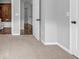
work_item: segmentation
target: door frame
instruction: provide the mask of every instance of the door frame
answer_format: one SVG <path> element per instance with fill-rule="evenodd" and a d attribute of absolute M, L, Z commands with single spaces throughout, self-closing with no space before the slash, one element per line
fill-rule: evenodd
<path fill-rule="evenodd" d="M 71 21 L 77 21 L 78 19 L 78 0 L 70 0 L 70 52 L 73 53 L 71 54 L 76 56 L 79 57 L 77 54 L 76 49 L 77 51 L 77 43 L 78 37 L 78 33 L 77 30 L 78 32 L 78 28 L 77 25 L 79 24 L 72 24 Z"/>
<path fill-rule="evenodd" d="M 14 13 L 17 11 L 14 12 L 15 7 L 14 9 L 14 5 L 13 1 L 15 0 L 11 0 L 11 15 L 12 13 L 11 18 L 12 22 L 11 23 L 11 29 L 12 27 L 11 31 L 11 35 L 20 35 L 20 17 L 21 13 L 19 12 L 21 12 L 20 7 L 21 4 L 20 3 L 21 0 L 19 0 L 18 4 L 18 8 L 16 9 L 19 9 L 17 13 Z M 13 17 L 16 17 L 18 18 L 18 26 L 17 25 L 16 28 L 18 27 L 17 31 L 16 30 L 14 27 L 16 27 L 14 26 L 14 22 L 16 18 Z M 15 15 L 16 16 L 14 16 L 14 15 Z"/>
<path fill-rule="evenodd" d="M 12 23 L 11 23 L 11 28 L 13 29 L 11 31 L 12 32 L 12 35 L 20 35 L 20 29 L 22 28 L 20 27 L 20 15 L 21 15 L 21 13 L 18 13 L 18 14 L 17 13 L 15 15 L 17 15 L 19 17 L 19 23 L 18 26 L 19 26 L 18 31 L 14 32 L 14 30 L 16 30 L 16 29 L 14 29 L 14 22 L 13 21 L 14 21 L 14 17 L 13 16 L 14 16 L 14 8 L 13 8 L 14 4 L 13 4 L 13 0 L 11 0 L 11 3 L 12 4 L 11 7 L 12 7 L 11 9 L 13 10 L 11 12 L 12 13 Z M 20 2 L 21 0 L 18 0 L 19 1 L 18 3 L 19 3 L 19 7 L 18 8 L 19 8 L 19 12 L 21 12 L 21 10 L 20 10 L 21 7 L 20 6 L 21 5 Z M 33 19 L 33 17 L 32 18 Z M 40 1 L 40 0 L 39 0 Z M 40 3 L 40 2 L 39 3 Z M 41 25 L 40 26 L 41 26 Z M 17 32 L 18 32 L 18 33 Z M 41 33 L 41 32 L 40 33 Z M 40 34 L 39 34 L 40 35 Z"/>

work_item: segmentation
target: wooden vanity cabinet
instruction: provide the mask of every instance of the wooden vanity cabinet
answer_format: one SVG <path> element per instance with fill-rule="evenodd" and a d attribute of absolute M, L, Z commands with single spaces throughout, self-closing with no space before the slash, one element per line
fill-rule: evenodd
<path fill-rule="evenodd" d="M 0 18 L 1 18 L 3 22 L 11 22 L 11 4 L 9 3 L 2 3 L 4 4 L 0 4 Z"/>

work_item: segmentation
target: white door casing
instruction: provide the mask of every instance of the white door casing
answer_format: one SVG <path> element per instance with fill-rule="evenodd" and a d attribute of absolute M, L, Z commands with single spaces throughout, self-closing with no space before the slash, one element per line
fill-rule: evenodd
<path fill-rule="evenodd" d="M 33 34 L 36 38 L 38 41 L 40 38 L 40 27 L 39 29 L 40 25 L 40 20 L 39 22 L 40 16 L 40 12 L 39 14 L 40 10 L 40 0 L 33 0 Z"/>
<path fill-rule="evenodd" d="M 12 25 L 10 26 L 12 26 L 12 30 L 10 31 L 12 31 L 12 35 L 20 35 L 20 0 L 11 0 L 12 8 L 12 23 L 11 21 Z"/>
<path fill-rule="evenodd" d="M 77 23 L 76 26 L 77 24 L 76 29 L 76 44 L 75 42 L 76 46 L 76 54 L 75 54 L 78 58 L 79 56 L 79 0 L 77 0 L 77 21 L 76 19 Z"/>
<path fill-rule="evenodd" d="M 79 12 L 78 8 L 79 10 L 79 1 L 77 0 L 70 0 L 70 49 L 72 53 L 73 54 L 78 57 L 79 57 L 79 35 L 78 37 L 79 31 L 79 19 L 78 21 L 79 17 L 78 19 Z M 72 21 L 76 21 L 77 23 L 76 24 L 72 23 Z"/>

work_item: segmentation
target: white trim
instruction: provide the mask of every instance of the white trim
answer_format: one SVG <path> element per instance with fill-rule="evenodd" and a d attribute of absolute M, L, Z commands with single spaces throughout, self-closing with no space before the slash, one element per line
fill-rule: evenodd
<path fill-rule="evenodd" d="M 70 49 L 72 52 L 72 41 L 71 36 L 72 38 L 71 31 L 71 1 L 73 0 L 69 0 L 70 2 L 70 20 L 69 18 L 70 24 L 69 22 L 70 28 L 69 26 L 70 34 Z"/>
<path fill-rule="evenodd" d="M 41 42 L 45 45 L 57 45 L 64 50 L 70 54 L 73 55 L 73 54 L 70 50 L 66 48 L 62 45 L 56 42 L 45 42 L 42 40 Z"/>
<path fill-rule="evenodd" d="M 11 21 L 11 33 L 13 36 L 13 0 L 11 0 L 11 18 L 12 16 Z"/>
<path fill-rule="evenodd" d="M 75 55 L 78 59 L 79 57 L 76 53 Z"/>
<path fill-rule="evenodd" d="M 19 9 L 20 9 L 19 12 L 19 17 L 20 23 L 19 21 L 20 28 L 19 26 L 20 32 L 20 36 L 21 34 L 21 24 L 20 26 L 21 22 L 21 16 L 20 18 L 21 14 L 21 7 L 20 7 L 21 5 L 21 0 L 19 2 Z"/>
<path fill-rule="evenodd" d="M 10 16 L 12 17 L 11 21 L 12 19 L 11 24 L 11 34 L 14 35 L 19 35 L 19 33 L 16 34 L 15 32 L 14 34 L 14 7 L 13 0 L 11 0 L 11 8 L 12 12 L 11 10 L 12 15 Z M 19 1 L 19 8 L 18 6 L 19 10 L 19 14 L 18 12 L 19 20 L 20 20 L 20 14 L 21 14 L 20 11 L 21 11 L 20 8 L 20 0 Z M 18 29 L 19 27 L 19 31 L 20 33 L 20 21 L 19 22 L 18 21 L 19 26 Z"/>
<path fill-rule="evenodd" d="M 75 31 L 75 34 L 73 33 L 72 28 L 73 25 L 71 24 L 71 22 L 73 19 L 71 18 L 73 16 L 72 13 L 75 13 L 76 18 L 73 20 L 78 21 L 78 0 L 70 0 L 70 49 L 73 53 L 76 56 L 79 57 L 78 53 L 77 53 L 78 51 L 77 51 L 77 43 L 79 42 L 77 40 L 78 40 L 78 37 L 77 36 L 79 35 L 77 34 L 78 32 L 77 32 L 78 29 L 77 29 L 78 27 L 75 28 L 75 29 L 73 29 Z M 76 7 L 74 11 L 72 11 L 73 10 L 72 7 L 74 8 L 74 6 Z M 72 2 L 74 6 L 72 6 Z M 73 1 L 75 1 L 73 2 Z M 75 35 L 73 36 L 73 35 Z M 76 26 L 77 26 L 77 25 Z M 77 51 L 77 52 L 76 51 Z"/>
<path fill-rule="evenodd" d="M 51 43 L 47 42 L 42 43 L 45 45 L 57 45 L 57 42 L 52 42 L 54 43 L 50 42 Z"/>
<path fill-rule="evenodd" d="M 41 42 L 45 45 L 57 45 L 57 42 L 45 42 L 42 40 Z"/>
<path fill-rule="evenodd" d="M 19 34 L 11 34 L 14 35 L 21 35 Z"/>
<path fill-rule="evenodd" d="M 78 57 L 79 59 L 79 56 L 77 56 Z"/>
<path fill-rule="evenodd" d="M 64 47 L 64 46 L 58 43 L 57 45 L 70 54 L 72 55 L 74 54 L 70 51 L 71 50 Z"/>
<path fill-rule="evenodd" d="M 39 41 L 40 40 L 36 38 L 34 34 L 33 35 L 36 39 L 37 40 Z"/>

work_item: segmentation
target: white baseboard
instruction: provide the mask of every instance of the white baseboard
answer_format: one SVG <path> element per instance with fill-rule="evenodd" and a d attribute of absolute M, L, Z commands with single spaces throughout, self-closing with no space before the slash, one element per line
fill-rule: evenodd
<path fill-rule="evenodd" d="M 71 50 L 64 47 L 64 46 L 58 43 L 57 45 L 64 50 L 70 54 L 72 55 L 74 54 L 70 51 Z"/>
<path fill-rule="evenodd" d="M 56 42 L 51 43 L 53 42 L 46 42 L 42 41 L 43 44 L 46 45 L 57 45 L 61 48 L 67 52 L 72 55 L 72 52 L 68 49 L 66 48 L 62 45 Z"/>
<path fill-rule="evenodd" d="M 79 56 L 77 56 L 78 57 L 79 59 Z"/>
<path fill-rule="evenodd" d="M 57 45 L 57 42 L 50 43 L 46 42 L 45 41 L 44 45 Z"/>
<path fill-rule="evenodd" d="M 43 44 L 46 45 L 57 45 L 57 42 L 52 42 L 54 43 L 50 42 L 46 42 L 42 41 Z"/>
<path fill-rule="evenodd" d="M 16 36 L 20 36 L 20 34 L 12 34 L 13 36 L 18 35 Z"/>

